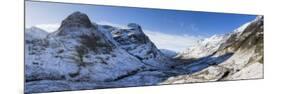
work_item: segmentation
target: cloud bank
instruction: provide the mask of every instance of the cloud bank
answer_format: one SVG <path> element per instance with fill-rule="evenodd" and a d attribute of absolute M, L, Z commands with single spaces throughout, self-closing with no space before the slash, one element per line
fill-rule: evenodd
<path fill-rule="evenodd" d="M 144 30 L 145 33 L 156 46 L 160 49 L 165 49 L 172 50 L 178 52 L 182 51 L 189 47 L 191 47 L 191 46 L 196 44 L 198 40 L 202 39 L 202 37 L 198 36 L 186 35 L 182 35 L 168 34 L 160 32 L 154 31 Z"/>

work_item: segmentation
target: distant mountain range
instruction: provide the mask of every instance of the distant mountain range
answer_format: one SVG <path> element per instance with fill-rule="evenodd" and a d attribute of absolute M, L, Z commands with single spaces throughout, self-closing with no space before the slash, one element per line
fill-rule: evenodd
<path fill-rule="evenodd" d="M 145 34 L 142 30 L 141 26 L 135 23 L 129 23 L 127 29 L 105 25 L 100 25 L 92 22 L 86 14 L 79 12 L 74 12 L 61 22 L 61 26 L 55 32 L 49 33 L 37 27 L 32 27 L 25 30 L 25 78 L 26 84 L 25 92 L 27 93 L 57 91 L 68 90 L 91 89 L 117 87 L 167 84 L 191 82 L 196 82 L 245 79 L 256 78 L 263 78 L 263 17 L 259 16 L 254 20 L 242 26 L 233 32 L 223 35 L 215 35 L 198 42 L 198 44 L 180 53 L 175 53 L 168 50 L 159 50 L 149 38 Z"/>

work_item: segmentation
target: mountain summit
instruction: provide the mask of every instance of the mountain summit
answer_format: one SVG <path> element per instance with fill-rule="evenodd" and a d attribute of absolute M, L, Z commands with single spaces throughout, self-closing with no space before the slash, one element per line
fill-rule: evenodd
<path fill-rule="evenodd" d="M 74 29 L 81 28 L 94 28 L 94 29 L 96 28 L 91 22 L 89 18 L 86 14 L 79 12 L 74 12 L 65 19 L 62 21 L 61 25 L 58 30 L 62 32 L 57 33 L 59 34 L 57 35 L 64 35 L 68 32 L 66 31 L 82 31 L 80 30 L 76 30 Z M 71 29 L 73 30 L 68 30 Z"/>
<path fill-rule="evenodd" d="M 73 13 L 67 17 L 67 18 L 62 21 L 61 26 L 64 27 L 64 26 L 71 27 L 88 27 L 92 26 L 91 22 L 89 18 L 86 14 L 79 12 L 75 12 Z"/>

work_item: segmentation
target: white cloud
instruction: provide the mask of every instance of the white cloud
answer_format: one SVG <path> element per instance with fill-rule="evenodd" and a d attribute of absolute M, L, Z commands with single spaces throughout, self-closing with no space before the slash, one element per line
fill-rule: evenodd
<path fill-rule="evenodd" d="M 184 35 L 167 34 L 165 33 L 154 31 L 144 30 L 145 33 L 156 46 L 160 49 L 167 49 L 172 50 L 177 52 L 182 51 L 191 46 L 197 43 L 198 40 L 202 39 L 202 37 L 198 36 Z"/>
<path fill-rule="evenodd" d="M 167 49 L 179 52 L 180 51 L 182 51 L 187 48 L 195 44 L 196 44 L 197 41 L 203 38 L 204 37 L 198 36 L 194 36 L 186 34 L 184 35 L 169 34 L 160 32 L 159 31 L 155 31 L 143 29 L 144 32 L 156 46 L 160 49 Z M 40 28 L 47 31 L 48 32 L 53 32 L 58 29 L 60 25 L 58 24 L 39 24 L 41 25 L 36 25 L 36 27 Z M 112 23 L 105 21 L 101 21 L 96 23 L 104 25 L 110 25 L 115 27 L 124 28 L 129 28 L 125 25 L 123 25 Z"/>
<path fill-rule="evenodd" d="M 34 26 L 42 29 L 48 32 L 53 32 L 57 30 L 59 28 L 60 24 L 38 24 L 40 25 L 36 25 Z"/>

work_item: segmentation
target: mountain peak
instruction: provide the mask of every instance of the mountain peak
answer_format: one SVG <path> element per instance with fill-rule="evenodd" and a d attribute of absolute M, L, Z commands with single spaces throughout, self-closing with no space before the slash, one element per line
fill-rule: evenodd
<path fill-rule="evenodd" d="M 130 23 L 127 25 L 129 28 L 129 29 L 133 30 L 135 34 L 140 35 L 144 35 L 144 34 L 140 25 L 135 23 Z"/>
<path fill-rule="evenodd" d="M 129 23 L 127 26 L 130 28 L 141 28 L 141 26 L 135 23 Z"/>
<path fill-rule="evenodd" d="M 31 26 L 33 27 L 27 28 L 27 32 L 32 31 L 38 31 L 47 32 L 43 30 L 42 29 L 35 26 Z"/>
<path fill-rule="evenodd" d="M 37 27 L 33 26 L 34 27 L 27 28 L 25 32 L 26 38 L 26 40 L 39 39 L 45 38 L 48 34 L 49 33 Z"/>
<path fill-rule="evenodd" d="M 61 26 L 60 26 L 58 31 L 60 32 L 56 33 L 61 36 L 62 35 L 66 35 L 70 33 L 83 33 L 83 32 L 85 33 L 82 28 L 87 29 L 92 28 L 96 28 L 91 22 L 88 16 L 85 14 L 78 11 L 76 12 L 75 12 L 71 14 L 66 18 L 62 21 Z"/>
<path fill-rule="evenodd" d="M 73 13 L 68 16 L 67 18 L 62 21 L 61 27 L 67 26 L 68 27 L 87 27 L 87 28 L 92 26 L 91 22 L 88 16 L 85 14 L 78 11 L 77 11 Z"/>

